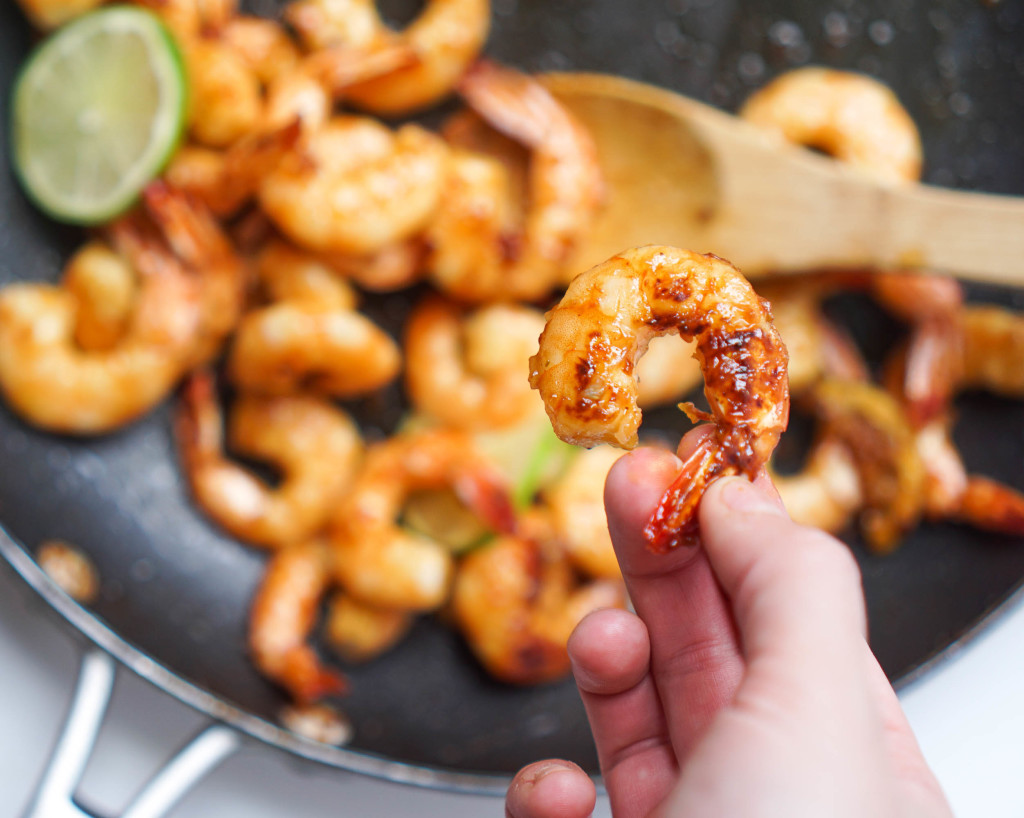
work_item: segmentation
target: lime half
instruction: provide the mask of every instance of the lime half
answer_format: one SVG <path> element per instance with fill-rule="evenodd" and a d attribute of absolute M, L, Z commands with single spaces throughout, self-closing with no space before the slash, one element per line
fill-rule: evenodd
<path fill-rule="evenodd" d="M 183 59 L 170 33 L 156 16 L 142 8 L 115 6 L 88 13 L 57 31 L 31 54 L 16 81 L 12 104 L 12 163 L 29 197 L 54 219 L 77 224 L 95 224 L 112 218 L 131 206 L 144 186 L 163 168 L 178 144 L 185 126 L 188 87 Z"/>

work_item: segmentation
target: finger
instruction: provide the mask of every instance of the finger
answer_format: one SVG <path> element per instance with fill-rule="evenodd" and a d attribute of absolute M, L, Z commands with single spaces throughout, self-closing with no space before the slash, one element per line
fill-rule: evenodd
<path fill-rule="evenodd" d="M 702 549 L 680 548 L 666 554 L 651 553 L 641 532 L 662 494 L 678 473 L 681 461 L 664 452 L 652 449 L 640 449 L 618 460 L 607 478 L 605 495 L 610 532 L 634 608 L 646 625 L 651 643 L 651 672 L 661 700 L 672 744 L 681 762 L 716 712 L 730 700 L 744 670 L 730 613 Z M 685 456 L 708 431 L 700 428 L 686 436 L 680 450 Z"/>
<path fill-rule="evenodd" d="M 582 769 L 571 762 L 560 760 L 549 760 L 534 763 L 523 768 L 513 779 L 506 793 L 505 810 L 506 818 L 586 818 L 593 812 L 596 802 L 596 790 L 592 781 Z"/>
<path fill-rule="evenodd" d="M 577 627 L 568 644 L 573 671 L 593 733 L 612 811 L 617 816 L 647 815 L 669 793 L 679 770 L 667 731 L 656 687 L 649 673 L 650 646 L 646 627 L 636 615 L 623 610 L 604 610 L 589 614 Z"/>
<path fill-rule="evenodd" d="M 859 571 L 848 547 L 823 532 L 797 525 L 760 487 L 740 478 L 726 478 L 710 485 L 700 506 L 702 541 L 718 579 L 731 601 L 749 666 L 762 659 L 783 665 L 780 669 L 797 690 L 822 684 L 863 685 L 861 648 L 867 626 Z"/>
<path fill-rule="evenodd" d="M 896 794 L 902 806 L 898 814 L 907 815 L 952 816 L 947 800 L 937 779 L 927 763 L 896 694 L 866 642 L 863 649 L 867 679 L 873 697 L 882 719 L 884 748 L 887 766 L 896 780 Z"/>

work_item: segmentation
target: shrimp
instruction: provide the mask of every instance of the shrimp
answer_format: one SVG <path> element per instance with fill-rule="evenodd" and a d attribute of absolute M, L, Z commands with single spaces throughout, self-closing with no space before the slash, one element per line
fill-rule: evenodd
<path fill-rule="evenodd" d="M 603 498 L 605 480 L 612 466 L 621 456 L 621 452 L 611 446 L 598 446 L 575 456 L 563 474 L 544 491 L 545 505 L 550 509 L 553 531 L 574 566 L 590 577 L 609 579 L 621 578 L 621 574 L 608 529 Z"/>
<path fill-rule="evenodd" d="M 255 130 L 262 114 L 262 91 L 259 78 L 245 59 L 226 43 L 214 38 L 199 37 L 182 40 L 189 81 L 190 98 L 188 127 L 190 136 L 200 144 L 215 148 L 227 147 Z"/>
<path fill-rule="evenodd" d="M 311 303 L 338 310 L 355 310 L 358 304 L 358 295 L 348 283 L 315 256 L 292 246 L 278 239 L 272 239 L 260 250 L 256 259 L 256 270 L 262 286 L 271 301 L 287 301 Z"/>
<path fill-rule="evenodd" d="M 239 56 L 264 87 L 268 85 L 277 77 L 287 74 L 297 66 L 301 58 L 298 46 L 278 22 L 267 18 L 244 15 L 236 15 L 227 20 L 219 32 L 219 37 L 233 52 Z"/>
<path fill-rule="evenodd" d="M 328 695 L 345 693 L 349 683 L 340 673 L 324 666 L 314 650 L 307 642 L 315 621 L 321 599 L 330 584 L 329 551 L 325 544 L 317 539 L 293 545 L 276 553 L 271 559 L 252 603 L 248 637 L 249 649 L 256 666 L 262 674 L 283 687 L 299 705 L 306 705 Z"/>
<path fill-rule="evenodd" d="M 337 116 L 306 136 L 298 150 L 288 155 L 262 179 L 258 192 L 259 205 L 280 230 L 297 243 L 314 251 L 334 251 L 356 255 L 374 253 L 393 243 L 406 240 L 426 227 L 440 200 L 446 165 L 447 152 L 441 139 L 416 125 L 406 125 L 393 132 L 378 122 L 362 117 Z"/>
<path fill-rule="evenodd" d="M 486 0 L 429 0 L 418 17 L 402 33 L 391 31 L 384 25 L 376 11 L 374 0 L 304 0 L 289 5 L 286 15 L 310 49 L 317 50 L 331 45 L 373 46 L 396 41 L 411 50 L 415 57 L 414 62 L 352 87 L 347 97 L 361 108 L 380 115 L 391 116 L 408 114 L 430 106 L 452 92 L 458 80 L 479 54 L 488 35 L 490 23 L 490 3 Z"/>
<path fill-rule="evenodd" d="M 306 296 L 294 297 L 252 310 L 242 319 L 227 354 L 227 376 L 236 386 L 251 392 L 266 395 L 285 395 L 302 390 L 338 397 L 355 397 L 381 388 L 397 377 L 401 364 L 401 353 L 390 336 L 369 319 L 350 307 Z"/>
<path fill-rule="evenodd" d="M 898 544 L 900 537 L 921 519 L 927 498 L 926 471 L 918 453 L 914 432 L 897 401 L 882 389 L 871 384 L 825 378 L 814 386 L 814 403 L 824 426 L 825 434 L 845 443 L 856 464 L 864 497 L 864 507 L 860 516 L 861 526 L 870 547 L 878 553 L 888 553 Z"/>
<path fill-rule="evenodd" d="M 512 305 L 492 305 L 468 313 L 453 303 L 437 298 L 421 301 L 407 320 L 405 336 L 407 392 L 417 410 L 452 427 L 479 428 L 508 426 L 525 416 L 535 406 L 536 398 L 528 383 L 528 358 L 545 323 L 541 313 L 531 308 Z"/>
<path fill-rule="evenodd" d="M 106 433 L 138 418 L 165 398 L 189 367 L 201 314 L 200 296 L 193 279 L 164 244 L 133 217 L 112 224 L 107 233 L 128 262 L 138 282 L 131 312 L 115 344 L 97 349 L 85 349 L 75 343 L 77 305 L 75 294 L 65 288 L 39 283 L 14 283 L 0 290 L 0 391 L 10 407 L 29 423 L 46 430 L 83 435 Z M 108 251 L 89 250 L 91 260 L 78 256 L 76 264 L 93 264 L 97 257 L 109 263 Z M 115 276 L 124 272 L 115 261 Z"/>
<path fill-rule="evenodd" d="M 217 216 L 227 218 L 237 213 L 243 205 L 256 195 L 260 182 L 294 147 L 301 133 L 301 122 L 293 121 L 287 125 L 268 133 L 257 133 L 241 139 L 226 150 L 216 150 L 192 143 L 182 146 L 174 155 L 164 172 L 163 177 L 170 187 L 178 190 L 199 202 Z"/>
<path fill-rule="evenodd" d="M 331 648 L 345 660 L 351 662 L 365 662 L 389 650 L 407 633 L 414 620 L 413 615 L 406 610 L 382 608 L 362 603 L 341 592 L 332 595 L 328 611 L 325 629 L 325 637 Z"/>
<path fill-rule="evenodd" d="M 574 628 L 587 613 L 602 608 L 625 606 L 621 582 L 597 581 L 576 587 L 568 564 L 562 559 L 546 556 L 537 542 L 522 537 L 504 536 L 468 555 L 459 566 L 454 583 L 451 606 L 454 619 L 476 657 L 490 674 L 505 682 L 522 685 L 552 681 L 566 675 L 570 668 L 566 645 Z"/>
<path fill-rule="evenodd" d="M 331 527 L 337 579 L 343 588 L 359 601 L 381 607 L 417 611 L 436 610 L 447 598 L 453 569 L 452 554 L 439 542 L 406 529 L 399 521 L 403 506 L 413 492 L 449 488 L 494 531 L 507 532 L 514 528 L 514 518 L 505 482 L 494 466 L 475 451 L 468 437 L 453 431 L 435 430 L 399 435 L 371 447 L 356 482 L 338 508 Z"/>
<path fill-rule="evenodd" d="M 568 256 L 591 223 L 604 195 L 603 181 L 594 141 L 583 125 L 534 78 L 490 62 L 480 61 L 460 80 L 459 91 L 470 106 L 492 126 L 530 149 L 529 202 L 522 227 L 514 235 L 507 232 L 507 212 L 499 202 L 507 183 L 492 170 L 478 167 L 465 158 L 457 165 L 438 216 L 428 233 L 428 240 L 434 249 L 429 261 L 432 280 L 441 289 L 459 299 L 471 301 L 510 300 L 534 300 L 544 297 L 558 282 Z"/>
<path fill-rule="evenodd" d="M 53 30 L 75 18 L 101 5 L 106 0 L 17 0 L 22 10 L 35 28 L 44 32 Z"/>
<path fill-rule="evenodd" d="M 65 267 L 61 286 L 75 297 L 77 303 L 74 339 L 79 348 L 86 350 L 104 350 L 113 348 L 125 333 L 137 294 L 136 275 L 127 260 L 102 241 L 95 240 L 88 243 L 76 252 Z"/>
<path fill-rule="evenodd" d="M 772 322 L 769 304 L 758 297 L 741 273 L 723 259 L 665 246 L 649 246 L 629 250 L 575 277 L 559 305 L 549 313 L 538 351 L 531 359 L 530 384 L 540 391 L 556 434 L 564 441 L 590 447 L 602 441 L 625 449 L 637 446 L 640 421 L 634 366 L 653 336 L 674 333 L 696 341 L 711 415 L 685 405 L 690 419 L 713 420 L 716 432 L 706 437 L 686 462 L 644 530 L 652 550 L 661 551 L 692 540 L 696 533 L 696 509 L 706 484 L 719 475 L 744 473 L 752 479 L 768 460 L 788 422 L 789 408 L 786 349 Z"/>
<path fill-rule="evenodd" d="M 917 180 L 921 175 L 922 151 L 919 133 L 912 119 L 889 88 L 865 75 L 817 67 L 804 67 L 784 73 L 749 98 L 740 110 L 740 117 L 793 143 L 819 148 L 884 183 L 898 184 Z"/>
<path fill-rule="evenodd" d="M 224 451 L 221 415 L 210 373 L 198 372 L 187 382 L 175 421 L 175 431 L 182 464 L 197 504 L 228 532 L 248 543 L 275 550 L 288 546 L 312 536 L 326 524 L 353 477 L 362 451 L 361 437 L 355 424 L 343 411 L 323 401 L 308 397 L 261 398 L 243 395 L 234 402 L 228 422 L 228 444 L 233 452 L 274 464 L 283 474 L 280 484 L 272 488 L 243 467 L 229 460 Z"/>
<path fill-rule="evenodd" d="M 199 202 L 161 181 L 148 185 L 143 194 L 146 211 L 159 227 L 174 253 L 199 282 L 201 312 L 198 330 L 195 335 L 193 353 L 189 362 L 190 367 L 200 366 L 218 355 L 226 338 L 235 329 L 242 314 L 247 283 L 245 268 L 234 247 L 211 212 Z"/>
<path fill-rule="evenodd" d="M 320 254 L 320 258 L 334 270 L 357 284 L 363 289 L 373 292 L 391 292 L 408 287 L 419 281 L 423 273 L 423 262 L 426 252 L 425 243 L 416 237 L 405 241 L 388 245 L 369 255 L 354 255 L 334 253 Z"/>
<path fill-rule="evenodd" d="M 793 476 L 772 472 L 772 480 L 789 515 L 795 522 L 837 533 L 846 527 L 865 502 L 860 472 L 848 446 L 834 436 L 825 436 L 814 445 L 802 470 Z"/>
<path fill-rule="evenodd" d="M 997 307 L 970 305 L 961 310 L 960 317 L 963 336 L 962 358 L 959 366 L 958 387 L 963 388 L 981 388 L 1008 397 L 1024 397 L 1024 338 L 1024 317 L 1021 313 Z"/>

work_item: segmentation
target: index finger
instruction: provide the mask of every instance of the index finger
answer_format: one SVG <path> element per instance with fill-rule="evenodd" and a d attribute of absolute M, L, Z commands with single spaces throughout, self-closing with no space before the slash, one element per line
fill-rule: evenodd
<path fill-rule="evenodd" d="M 680 460 L 656 449 L 639 449 L 618 460 L 606 481 L 605 498 L 611 535 L 633 606 L 648 628 L 651 648 L 650 671 L 664 710 L 666 727 L 678 760 L 682 761 L 719 709 L 730 701 L 745 669 L 730 611 L 702 549 L 680 548 L 663 555 L 650 552 L 642 531 L 662 494 L 679 472 Z M 679 451 L 685 455 L 707 431 L 697 430 L 686 437 Z"/>

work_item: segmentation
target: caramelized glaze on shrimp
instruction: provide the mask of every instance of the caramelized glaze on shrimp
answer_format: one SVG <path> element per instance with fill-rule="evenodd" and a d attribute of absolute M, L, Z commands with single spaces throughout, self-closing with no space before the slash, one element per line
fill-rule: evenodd
<path fill-rule="evenodd" d="M 694 340 L 705 379 L 705 394 L 712 410 L 709 415 L 687 406 L 690 418 L 715 421 L 716 429 L 687 460 L 680 475 L 667 492 L 645 530 L 652 549 L 661 551 L 689 541 L 696 533 L 696 507 L 707 483 L 717 475 L 742 473 L 751 478 L 766 463 L 788 421 L 789 409 L 786 350 L 773 324 L 768 303 L 759 298 L 739 271 L 719 258 L 664 246 L 649 246 L 626 251 L 574 278 L 560 304 L 549 313 L 538 353 L 531 358 L 531 385 L 540 391 L 556 433 L 564 441 L 589 446 L 604 442 L 628 449 L 637 445 L 640 416 L 634 366 L 653 336 L 672 333 Z"/>
<path fill-rule="evenodd" d="M 283 473 L 280 484 L 272 488 L 240 465 L 228 459 L 222 439 L 222 419 L 211 375 L 200 371 L 188 381 L 176 419 L 175 431 L 185 473 L 198 506 L 228 531 L 247 543 L 274 549 L 298 543 L 315 534 L 327 523 L 341 496 L 352 481 L 363 447 L 357 427 L 343 411 L 322 400 L 300 396 L 274 398 L 240 397 L 233 404 L 227 424 L 229 447 L 233 452 L 273 464 Z"/>

